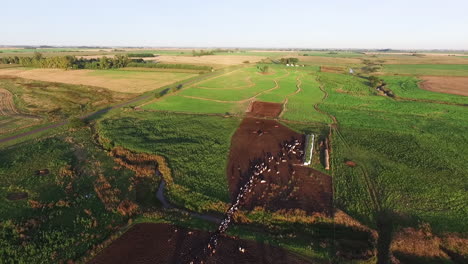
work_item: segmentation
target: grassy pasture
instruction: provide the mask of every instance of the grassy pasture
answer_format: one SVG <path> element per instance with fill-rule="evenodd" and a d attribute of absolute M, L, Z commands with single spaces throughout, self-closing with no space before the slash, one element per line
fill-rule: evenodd
<path fill-rule="evenodd" d="M 57 263 L 80 257 L 90 248 L 104 240 L 128 219 L 115 211 L 107 210 L 95 191 L 93 186 L 99 174 L 103 175 L 114 190 L 119 190 L 117 196 L 119 200 L 127 199 L 134 200 L 134 193 L 128 191 L 132 172 L 122 169 L 114 170 L 114 161 L 105 153 L 96 148 L 90 141 L 91 135 L 88 130 L 84 129 L 71 133 L 67 132 L 44 139 L 32 141 L 0 150 L 0 229 L 0 254 L 4 263 Z M 7 200 L 7 195 L 13 192 L 28 192 L 27 200 Z M 35 170 L 48 169 L 50 174 L 36 175 Z"/>
<path fill-rule="evenodd" d="M 164 97 L 157 101 L 153 103 L 143 106 L 142 109 L 153 110 L 166 111 L 179 112 L 196 113 L 219 114 L 230 113 L 237 114 L 241 114 L 247 108 L 248 102 L 241 103 L 233 102 L 235 103 L 218 102 L 203 100 L 196 99 L 192 98 L 183 97 L 179 95 L 173 95 L 171 96 Z"/>
<path fill-rule="evenodd" d="M 299 93 L 291 95 L 288 99 L 286 106 L 285 105 L 286 110 L 283 115 L 282 118 L 289 120 L 298 121 L 304 121 L 317 122 L 330 123 L 331 121 L 327 116 L 317 111 L 313 106 L 322 102 L 322 98 L 324 97 L 324 93 L 319 89 L 319 83 L 315 80 L 315 76 L 307 75 L 302 75 L 301 78 L 301 90 Z"/>
<path fill-rule="evenodd" d="M 218 202 L 229 202 L 229 195 L 225 171 L 229 150 L 231 136 L 235 131 L 240 122 L 239 118 L 226 118 L 222 117 L 184 114 L 145 112 L 128 112 L 117 114 L 99 122 L 98 130 L 101 136 L 111 141 L 110 146 L 122 146 L 133 151 L 158 154 L 165 157 L 172 172 L 175 184 L 168 191 L 168 198 L 176 204 L 195 211 L 206 211 Z"/>
<path fill-rule="evenodd" d="M 338 207 L 343 208 L 353 216 L 372 225 L 375 212 L 374 202 L 382 208 L 388 208 L 397 212 L 414 225 L 420 220 L 430 223 L 437 232 L 449 231 L 468 232 L 468 225 L 462 220 L 468 212 L 468 208 L 465 202 L 468 198 L 464 189 L 468 167 L 465 161 L 468 156 L 468 152 L 464 144 L 468 139 L 465 132 L 468 128 L 468 111 L 466 107 L 420 102 L 408 102 L 396 101 L 386 97 L 374 95 L 364 80 L 356 77 L 329 73 L 319 73 L 320 81 L 331 96 L 319 107 L 336 116 L 340 124 L 339 133 L 335 133 L 333 140 L 333 165 L 335 192 L 335 201 Z M 349 159 L 355 161 L 359 166 L 355 168 L 347 167 L 343 162 Z M 369 190 L 376 192 L 379 198 L 375 202 L 371 197 Z"/>
<path fill-rule="evenodd" d="M 72 116 L 77 116 L 97 110 L 102 107 L 124 100 L 129 99 L 131 96 L 127 94 L 113 92 L 103 88 L 92 87 L 88 86 L 46 82 L 30 80 L 19 78 L 0 78 L 0 88 L 7 90 L 13 95 L 13 102 L 18 113 L 0 117 L 0 135 L 13 132 L 19 129 L 41 124 L 47 122 L 51 122 L 68 118 Z"/>
<path fill-rule="evenodd" d="M 468 76 L 468 64 L 416 64 L 414 65 L 384 65 L 382 69 L 382 74 L 405 75 L 425 75 L 448 76 Z"/>
<path fill-rule="evenodd" d="M 456 95 L 441 93 L 431 92 L 421 89 L 418 84 L 420 80 L 415 77 L 398 76 L 383 76 L 382 79 L 386 82 L 388 86 L 397 96 L 407 98 L 427 100 L 431 100 L 441 102 L 453 103 L 460 104 L 468 104 L 468 98 L 466 97 Z"/>
<path fill-rule="evenodd" d="M 322 100 L 323 96 L 315 79 L 317 67 L 305 67 L 289 68 L 282 65 L 270 65 L 270 74 L 264 75 L 259 73 L 257 68 L 244 68 L 228 74 L 223 75 L 200 82 L 192 87 L 186 88 L 176 94 L 165 97 L 142 107 L 143 109 L 195 113 L 218 113 L 223 114 L 227 112 L 237 114 L 245 112 L 249 99 L 269 102 L 284 103 L 288 97 L 287 106 L 282 118 L 295 121 L 328 122 L 328 118 L 314 109 L 314 105 Z M 301 89 L 298 93 L 297 86 L 302 81 Z M 278 85 L 274 84 L 275 79 Z"/>

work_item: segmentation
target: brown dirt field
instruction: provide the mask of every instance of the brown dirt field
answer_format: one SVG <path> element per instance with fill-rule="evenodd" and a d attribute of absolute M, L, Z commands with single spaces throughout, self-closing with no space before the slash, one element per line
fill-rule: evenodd
<path fill-rule="evenodd" d="M 89 264 L 120 263 L 130 264 L 135 263 L 141 264 L 150 263 L 190 263 L 202 250 L 209 238 L 210 233 L 197 230 L 191 230 L 166 224 L 143 223 L 134 226 L 96 256 Z M 297 264 L 302 263 L 311 263 L 295 256 L 280 248 L 232 237 L 222 236 L 219 240 L 216 255 L 209 257 L 205 263 L 285 263 Z M 245 248 L 245 253 L 240 253 L 239 247 Z"/>
<path fill-rule="evenodd" d="M 346 68 L 344 67 L 339 67 L 325 66 L 321 66 L 320 69 L 321 72 L 337 73 L 341 73 L 341 74 L 346 72 Z"/>
<path fill-rule="evenodd" d="M 283 107 L 282 104 L 278 103 L 262 102 L 258 101 L 254 101 L 252 104 L 248 113 L 249 116 L 271 117 L 278 117 L 281 112 Z"/>
<path fill-rule="evenodd" d="M 100 72 L 95 70 L 72 70 L 50 69 L 30 69 L 16 68 L 14 69 L 0 69 L 0 75 L 8 75 L 20 77 L 28 79 L 44 81 L 93 86 L 106 88 L 113 91 L 127 93 L 141 93 L 152 90 L 191 77 L 196 76 L 196 74 L 167 72 L 132 72 L 118 71 L 107 74 L 110 71 L 103 71 L 103 75 L 93 74 Z"/>
<path fill-rule="evenodd" d="M 15 107 L 13 99 L 13 95 L 8 90 L 0 88 L 0 116 L 8 116 L 12 115 L 19 114 Z"/>
<path fill-rule="evenodd" d="M 424 76 L 420 77 L 422 81 L 420 84 L 420 88 L 430 91 L 437 92 L 453 94 L 459 95 L 468 96 L 468 77 L 453 77 L 431 76 Z"/>
<path fill-rule="evenodd" d="M 361 64 L 362 60 L 358 58 L 348 58 L 330 57 L 310 56 L 284 56 L 287 57 L 294 57 L 299 59 L 299 64 L 303 63 L 303 62 L 311 64 L 323 64 L 327 65 L 342 64 Z"/>
<path fill-rule="evenodd" d="M 242 206 L 246 209 L 252 209 L 256 206 L 261 206 L 273 211 L 283 209 L 301 209 L 307 212 L 323 212 L 327 214 L 331 214 L 332 196 L 332 186 L 331 177 L 311 168 L 299 165 L 302 161 L 293 156 L 286 162 L 280 162 L 279 166 L 273 161 L 267 164 L 274 168 L 269 172 L 263 173 L 266 183 L 260 183 L 255 186 L 251 195 L 247 195 Z M 304 135 L 295 132 L 274 120 L 266 120 L 248 117 L 242 121 L 232 138 L 227 171 L 230 193 L 232 198 L 236 197 L 240 187 L 250 174 L 250 163 L 257 159 L 263 159 L 268 152 L 275 156 L 281 151 L 281 143 L 295 139 L 303 143 L 305 139 Z M 260 136 L 257 131 L 263 132 Z"/>
<path fill-rule="evenodd" d="M 241 56 L 219 55 L 210 55 L 197 57 L 191 56 L 178 56 L 162 55 L 157 57 L 151 58 L 143 58 L 146 60 L 156 60 L 162 63 L 188 64 L 203 65 L 207 65 L 217 67 L 221 67 L 225 66 L 243 64 L 244 61 L 248 61 L 251 63 L 255 63 L 261 61 L 265 57 L 257 56 Z"/>

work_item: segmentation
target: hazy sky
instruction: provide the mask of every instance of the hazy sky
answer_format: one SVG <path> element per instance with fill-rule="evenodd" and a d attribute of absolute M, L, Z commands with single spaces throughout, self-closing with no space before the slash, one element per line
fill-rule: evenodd
<path fill-rule="evenodd" d="M 303 48 L 379 48 L 428 49 L 433 48 L 468 49 L 468 0 L 358 0 L 354 1 L 330 0 L 256 0 L 245 1 L 241 0 L 184 0 L 134 0 L 130 1 L 84 0 L 69 1 L 63 0 L 7 0 L 1 2 L 0 23 L 0 45 L 18 44 L 31 45 L 103 45 L 126 46 L 227 47 L 280 47 Z"/>

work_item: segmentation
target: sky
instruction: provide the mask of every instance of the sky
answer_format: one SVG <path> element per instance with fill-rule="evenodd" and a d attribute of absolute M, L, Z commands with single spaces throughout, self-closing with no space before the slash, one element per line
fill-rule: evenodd
<path fill-rule="evenodd" d="M 332 0 L 197 0 L 165 0 L 125 0 L 77 0 L 73 1 L 53 0 L 8 0 L 1 3 L 0 28 L 0 45 L 129 46 L 173 47 L 235 47 L 280 48 L 350 48 L 435 49 L 468 49 L 468 0 L 358 0 L 354 1 Z"/>

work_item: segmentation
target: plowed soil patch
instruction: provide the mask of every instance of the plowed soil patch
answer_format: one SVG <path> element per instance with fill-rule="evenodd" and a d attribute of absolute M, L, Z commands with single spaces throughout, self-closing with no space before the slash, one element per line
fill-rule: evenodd
<path fill-rule="evenodd" d="M 282 104 L 278 103 L 275 103 L 265 102 L 256 101 L 252 103 L 251 108 L 248 114 L 249 116 L 266 117 L 276 117 L 281 113 L 282 109 Z"/>
<path fill-rule="evenodd" d="M 468 77 L 453 77 L 431 76 L 422 76 L 421 79 L 424 80 L 420 83 L 420 87 L 423 89 L 436 92 L 446 93 L 459 95 L 468 96 Z"/>
<path fill-rule="evenodd" d="M 293 156 L 285 162 L 280 161 L 277 165 L 275 161 L 267 162 L 272 171 L 263 173 L 265 182 L 257 184 L 251 193 L 246 196 L 243 208 L 252 209 L 256 206 L 263 206 L 270 210 L 289 209 L 300 209 L 310 212 L 323 212 L 329 214 L 331 210 L 332 198 L 332 190 L 331 177 L 325 174 L 308 167 L 301 166 L 302 161 Z M 235 198 L 240 187 L 247 179 L 250 173 L 251 162 L 269 155 L 276 156 L 281 150 L 281 143 L 297 139 L 304 144 L 305 137 L 273 120 L 267 120 L 252 118 L 245 118 L 242 122 L 232 138 L 231 147 L 227 172 L 231 197 Z"/>
<path fill-rule="evenodd" d="M 91 261 L 90 264 L 113 263 L 113 264 L 120 263 L 130 264 L 135 263 L 143 264 L 150 263 L 189 263 L 201 251 L 209 237 L 209 233 L 195 230 L 190 230 L 166 224 L 162 224 L 145 223 L 143 224 L 137 224 L 110 245 Z M 208 259 L 206 263 L 289 263 L 293 264 L 298 263 L 310 263 L 292 255 L 285 250 L 267 245 L 249 241 L 224 236 L 220 238 L 216 254 Z M 239 251 L 239 247 L 244 248 L 244 253 Z"/>

